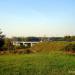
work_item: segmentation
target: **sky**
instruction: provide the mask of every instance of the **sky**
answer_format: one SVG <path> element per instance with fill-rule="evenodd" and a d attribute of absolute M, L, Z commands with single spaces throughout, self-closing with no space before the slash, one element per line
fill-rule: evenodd
<path fill-rule="evenodd" d="M 75 0 L 0 0 L 0 28 L 7 37 L 20 36 L 25 36 L 23 37 L 32 36 L 51 36 L 49 37 L 57 36 L 74 35 L 75 35 Z"/>

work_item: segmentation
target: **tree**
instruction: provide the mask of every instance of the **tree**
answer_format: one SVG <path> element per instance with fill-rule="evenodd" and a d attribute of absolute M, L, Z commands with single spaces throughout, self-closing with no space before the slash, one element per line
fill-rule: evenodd
<path fill-rule="evenodd" d="M 3 35 L 1 29 L 0 32 L 0 49 L 1 51 L 4 44 L 4 37 L 6 36 Z"/>
<path fill-rule="evenodd" d="M 64 40 L 67 41 L 72 41 L 72 40 L 71 36 L 64 36 Z"/>
<path fill-rule="evenodd" d="M 74 40 L 75 42 L 75 36 L 71 36 L 73 42 Z"/>
<path fill-rule="evenodd" d="M 30 41 L 35 42 L 36 41 L 40 41 L 42 40 L 38 37 L 28 37 L 27 36 L 26 41 Z"/>
<path fill-rule="evenodd" d="M 12 45 L 12 40 L 9 38 L 5 38 L 5 42 L 4 47 L 5 50 L 13 50 L 14 48 L 13 43 Z"/>
<path fill-rule="evenodd" d="M 13 37 L 12 40 L 15 41 L 26 41 L 26 38 L 24 37 Z"/>

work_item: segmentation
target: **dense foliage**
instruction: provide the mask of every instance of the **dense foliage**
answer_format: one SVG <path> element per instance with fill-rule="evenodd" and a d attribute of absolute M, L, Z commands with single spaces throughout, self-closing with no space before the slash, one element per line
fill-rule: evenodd
<path fill-rule="evenodd" d="M 68 45 L 64 47 L 65 51 L 68 51 L 75 52 L 75 44 L 68 44 Z"/>
<path fill-rule="evenodd" d="M 0 30 L 0 50 L 3 50 L 3 48 L 2 48 L 4 44 L 4 36 Z"/>

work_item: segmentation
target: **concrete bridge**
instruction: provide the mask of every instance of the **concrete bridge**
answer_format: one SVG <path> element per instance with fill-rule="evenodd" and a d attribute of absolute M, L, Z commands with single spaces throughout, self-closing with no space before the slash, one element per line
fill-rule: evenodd
<path fill-rule="evenodd" d="M 33 42 L 29 41 L 31 42 L 25 42 L 19 41 L 15 41 L 14 40 L 13 45 L 20 46 L 31 47 L 36 44 L 40 42 Z"/>

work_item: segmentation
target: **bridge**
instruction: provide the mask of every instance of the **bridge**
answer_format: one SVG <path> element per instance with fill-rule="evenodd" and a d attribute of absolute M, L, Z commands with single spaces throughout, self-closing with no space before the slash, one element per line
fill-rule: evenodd
<path fill-rule="evenodd" d="M 14 41 L 13 44 L 13 45 L 20 46 L 31 47 L 36 44 L 40 42 L 33 42 L 29 41 L 29 42 L 18 41 Z"/>

